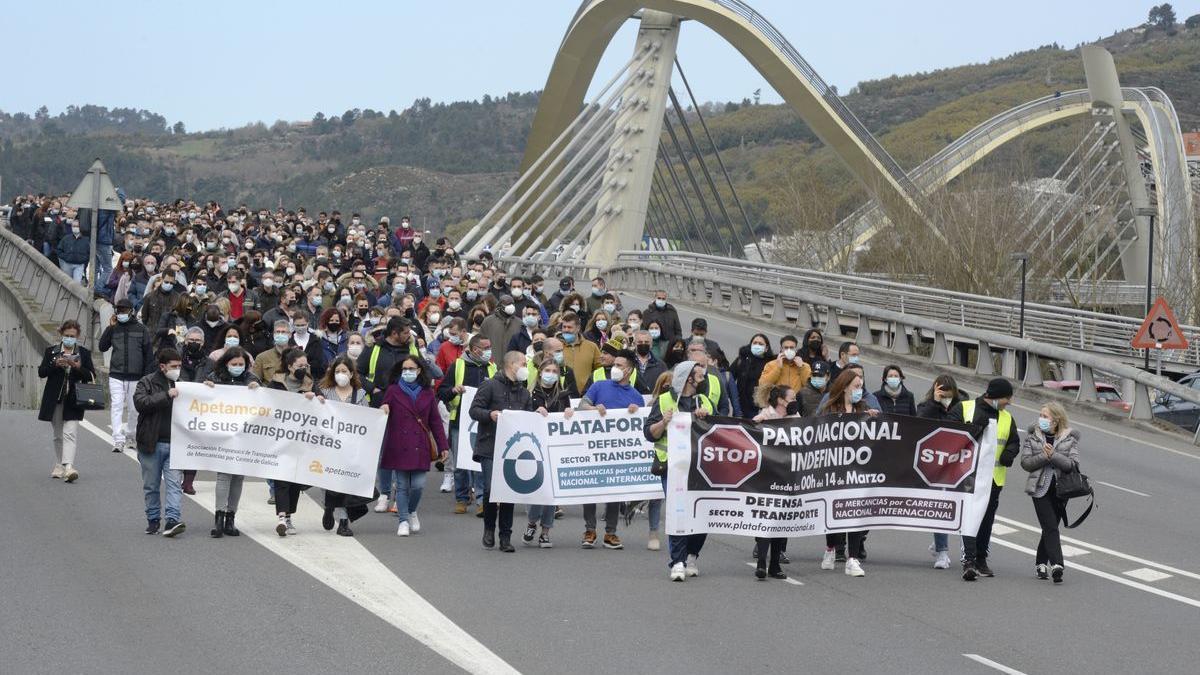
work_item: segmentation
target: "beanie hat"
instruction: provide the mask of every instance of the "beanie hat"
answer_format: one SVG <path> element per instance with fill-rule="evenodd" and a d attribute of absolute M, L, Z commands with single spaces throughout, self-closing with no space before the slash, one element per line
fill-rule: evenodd
<path fill-rule="evenodd" d="M 994 399 L 1008 398 L 1013 396 L 1014 390 L 1012 385 L 1006 378 L 993 378 L 988 384 L 983 398 Z"/>

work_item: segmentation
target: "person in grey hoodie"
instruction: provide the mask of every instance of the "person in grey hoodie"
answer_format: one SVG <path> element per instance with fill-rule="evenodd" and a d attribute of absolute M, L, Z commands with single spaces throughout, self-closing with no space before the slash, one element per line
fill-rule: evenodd
<path fill-rule="evenodd" d="M 1056 495 L 1056 481 L 1066 474 L 1078 470 L 1078 456 L 1079 432 L 1070 428 L 1065 410 L 1061 404 L 1052 401 L 1042 407 L 1036 425 L 1031 426 L 1021 446 L 1020 463 L 1022 468 L 1029 472 L 1024 491 L 1032 497 L 1035 511 L 1041 528 L 1041 535 L 1036 553 L 1035 570 L 1038 579 L 1052 578 L 1055 584 L 1063 581 L 1064 563 L 1058 523 L 1065 520 L 1065 502 Z"/>

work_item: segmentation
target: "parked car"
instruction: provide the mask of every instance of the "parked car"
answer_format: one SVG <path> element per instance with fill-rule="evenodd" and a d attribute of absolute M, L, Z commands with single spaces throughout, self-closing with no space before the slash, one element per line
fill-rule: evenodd
<path fill-rule="evenodd" d="M 1200 422 L 1200 405 L 1184 400 L 1172 395 L 1163 393 L 1155 400 L 1151 411 L 1155 417 L 1167 421 L 1194 432 Z M 1185 376 L 1178 381 L 1179 384 L 1195 389 L 1200 390 L 1200 370 Z"/>
<path fill-rule="evenodd" d="M 1115 385 L 1103 382 L 1095 382 L 1098 399 L 1107 405 L 1125 412 L 1130 410 L 1131 404 L 1123 400 L 1122 394 Z M 1042 384 L 1046 389 L 1055 389 L 1066 392 L 1077 393 L 1081 384 L 1079 380 L 1062 380 L 1060 381 L 1047 381 Z"/>

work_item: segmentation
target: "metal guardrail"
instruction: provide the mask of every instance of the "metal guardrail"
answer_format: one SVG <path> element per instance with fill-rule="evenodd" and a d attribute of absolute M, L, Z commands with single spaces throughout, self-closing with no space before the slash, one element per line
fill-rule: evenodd
<path fill-rule="evenodd" d="M 79 322 L 82 328 L 80 337 L 81 343 L 93 349 L 102 329 L 99 325 L 99 307 L 86 289 L 52 263 L 40 252 L 19 237 L 9 229 L 7 221 L 0 221 L 0 272 L 8 276 L 18 291 L 25 295 L 32 304 L 32 308 L 43 316 L 46 325 L 38 327 L 54 342 L 54 332 L 64 320 L 73 319 Z"/>
<path fill-rule="evenodd" d="M 733 260 L 686 252 L 660 252 L 639 251 L 619 253 L 618 264 L 658 264 L 666 268 L 703 272 L 710 279 L 768 282 L 783 292 L 808 291 L 835 299 L 862 303 L 907 315 L 912 323 L 929 320 L 1016 337 L 1019 331 L 1019 301 L 940 290 L 848 275 L 822 272 L 744 260 Z M 1025 335 L 1027 339 L 1133 363 L 1142 359 L 1142 351 L 1131 348 L 1129 342 L 1141 324 L 1139 319 L 1033 303 L 1025 303 Z M 1188 350 L 1164 352 L 1163 362 L 1190 369 L 1200 367 L 1200 338 L 1200 326 L 1182 326 L 1191 343 Z"/>

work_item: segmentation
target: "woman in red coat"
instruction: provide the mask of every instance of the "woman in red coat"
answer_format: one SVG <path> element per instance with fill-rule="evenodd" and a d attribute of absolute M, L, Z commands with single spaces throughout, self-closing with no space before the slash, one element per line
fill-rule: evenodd
<path fill-rule="evenodd" d="M 421 531 L 417 510 L 431 462 L 435 459 L 445 460 L 448 455 L 448 444 L 438 409 L 438 402 L 428 370 L 421 358 L 407 357 L 393 368 L 381 408 L 388 416 L 380 466 L 381 470 L 396 472 L 396 507 L 399 518 L 398 537 Z"/>

